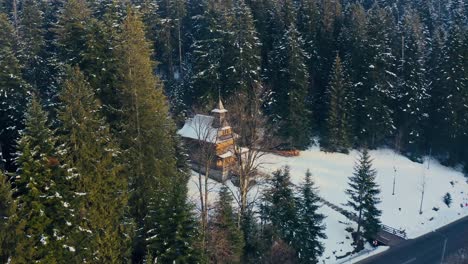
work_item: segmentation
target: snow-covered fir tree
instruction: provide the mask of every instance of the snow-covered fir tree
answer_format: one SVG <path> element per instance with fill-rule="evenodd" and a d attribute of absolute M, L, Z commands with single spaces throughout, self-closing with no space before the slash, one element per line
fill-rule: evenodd
<path fill-rule="evenodd" d="M 65 170 L 65 161 L 59 159 L 57 140 L 53 132 L 49 127 L 47 114 L 43 109 L 36 97 L 33 97 L 26 113 L 25 130 L 21 132 L 21 137 L 18 142 L 18 149 L 16 162 L 18 167 L 18 174 L 15 178 L 15 195 L 18 206 L 17 213 L 17 221 L 15 226 L 17 239 L 12 261 L 16 263 L 28 263 L 37 261 L 47 263 L 55 263 L 67 261 L 74 255 L 75 249 L 70 238 L 70 232 L 74 225 L 73 216 L 76 212 L 70 205 L 73 198 L 71 190 L 74 177 Z"/>
<path fill-rule="evenodd" d="M 263 216 L 270 225 L 271 231 L 274 239 L 280 239 L 285 241 L 288 243 L 292 243 L 295 241 L 297 228 L 297 206 L 293 191 L 294 186 L 290 178 L 290 168 L 287 166 L 274 172 L 268 183 L 268 186 L 263 193 L 262 204 L 262 210 Z"/>
<path fill-rule="evenodd" d="M 375 207 L 380 202 L 380 198 L 378 196 L 380 192 L 379 188 L 375 181 L 377 172 L 372 167 L 372 160 L 367 149 L 364 149 L 356 162 L 353 175 L 349 179 L 349 188 L 345 191 L 348 196 L 348 200 L 346 205 L 353 209 L 357 214 L 357 220 L 358 224 L 355 236 L 355 241 L 358 249 L 362 248 L 362 239 L 371 240 L 376 233 L 380 230 L 380 222 L 379 217 L 382 212 Z"/>
<path fill-rule="evenodd" d="M 14 51 L 16 44 L 15 39 L 14 30 L 6 15 L 0 13 L 0 152 L 0 164 L 8 170 L 14 170 L 13 158 L 12 153 L 14 153 L 14 143 L 18 136 L 18 132 L 24 127 L 22 121 L 24 112 L 26 108 L 26 98 L 30 88 L 23 78 L 19 62 Z"/>
<path fill-rule="evenodd" d="M 321 146 L 328 151 L 347 152 L 352 145 L 352 127 L 354 115 L 353 103 L 354 99 L 354 93 L 353 88 L 349 82 L 347 73 L 343 66 L 339 55 L 337 54 L 333 68 L 329 86 L 326 93 L 327 97 L 328 113 L 327 113 L 325 133 Z"/>
<path fill-rule="evenodd" d="M 14 223 L 16 220 L 16 203 L 12 196 L 13 192 L 11 184 L 9 180 L 2 170 L 0 170 L 0 261 L 3 263 L 7 263 L 9 259 L 12 255 L 16 240 L 15 235 L 15 228 Z"/>
<path fill-rule="evenodd" d="M 68 75 L 60 95 L 61 108 L 58 115 L 60 123 L 59 140 L 62 150 L 61 159 L 65 160 L 68 168 L 77 178 L 73 187 L 74 194 L 72 206 L 80 214 L 76 214 L 76 225 L 73 234 L 77 251 L 74 259 L 81 262 L 86 262 L 96 259 L 108 263 L 116 263 L 128 258 L 128 240 L 127 235 L 128 227 L 124 226 L 124 217 L 127 201 L 127 179 L 122 172 L 122 165 L 119 161 L 122 157 L 122 153 L 118 147 L 105 122 L 101 112 L 101 108 L 89 84 L 85 79 L 78 67 L 68 70 Z"/>
<path fill-rule="evenodd" d="M 312 178 L 310 171 L 306 171 L 305 180 L 299 189 L 300 191 L 297 204 L 298 208 L 298 224 L 297 235 L 294 244 L 298 254 L 298 258 L 301 263 L 318 263 L 318 259 L 324 251 L 324 245 L 320 240 L 326 238 L 324 221 L 325 217 L 324 215 L 318 212 L 320 205 L 320 199 L 318 195 L 318 191 Z"/>

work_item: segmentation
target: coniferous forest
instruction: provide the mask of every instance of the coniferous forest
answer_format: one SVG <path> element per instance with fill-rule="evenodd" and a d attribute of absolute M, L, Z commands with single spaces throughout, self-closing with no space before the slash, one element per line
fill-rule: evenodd
<path fill-rule="evenodd" d="M 468 172 L 468 2 L 460 0 L 50 0 L 0 0 L 0 263 L 259 263 L 316 263 L 324 247 L 317 239 L 324 237 L 322 221 L 325 216 L 317 212 L 318 197 L 309 171 L 304 182 L 298 189 L 289 181 L 289 167 L 276 171 L 267 181 L 257 214 L 250 205 L 234 209 L 232 193 L 223 187 L 210 214 L 210 221 L 202 228 L 197 214 L 187 198 L 187 184 L 191 174 L 188 151 L 176 131 L 196 109 L 211 110 L 220 97 L 228 105 L 241 97 L 265 117 L 264 137 L 276 139 L 269 149 L 303 150 L 318 142 L 324 151 L 346 153 L 353 148 L 389 147 L 417 162 L 425 155 L 432 155 L 443 164 Z M 355 173 L 355 180 L 373 178 L 369 158 L 364 150 L 362 170 Z M 379 224 L 377 218 L 365 231 L 364 238 Z M 358 209 L 359 201 L 349 201 Z"/>

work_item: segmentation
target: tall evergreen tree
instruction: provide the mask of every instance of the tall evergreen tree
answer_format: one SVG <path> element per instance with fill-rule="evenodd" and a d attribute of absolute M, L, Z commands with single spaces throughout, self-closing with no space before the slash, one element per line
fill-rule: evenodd
<path fill-rule="evenodd" d="M 320 200 L 317 193 L 318 191 L 312 179 L 312 175 L 308 169 L 305 176 L 306 176 L 304 183 L 300 188 L 300 193 L 298 201 L 298 225 L 297 236 L 294 243 L 298 254 L 298 257 L 301 263 L 318 263 L 318 259 L 322 254 L 324 250 L 324 244 L 318 240 L 327 238 L 324 232 L 326 226 L 322 223 L 326 216 L 318 212 Z"/>
<path fill-rule="evenodd" d="M 84 195 L 75 195 L 73 206 L 75 210 L 81 212 L 77 217 L 77 226 L 75 242 L 77 246 L 77 259 L 81 262 L 87 262 L 94 259 L 107 263 L 118 263 L 126 258 L 126 247 L 125 228 L 123 224 L 127 198 L 127 179 L 121 172 L 122 167 L 117 159 L 121 154 L 111 134 L 107 125 L 100 114 L 100 107 L 91 88 L 78 68 L 69 69 L 68 77 L 60 96 L 62 106 L 59 112 L 60 126 L 60 141 L 65 151 L 63 157 L 69 167 L 77 177 L 74 189 L 75 193 Z"/>
<path fill-rule="evenodd" d="M 112 128 L 115 128 L 117 120 L 118 110 L 121 106 L 117 96 L 114 95 L 117 93 L 117 57 L 114 49 L 117 45 L 118 37 L 118 33 L 115 25 L 120 23 L 120 18 L 118 14 L 119 6 L 112 6 L 109 11 L 104 11 L 101 20 L 90 19 L 87 26 L 85 40 L 85 46 L 82 55 L 82 59 L 80 63 L 80 68 L 88 79 L 91 86 L 102 103 L 103 111 Z"/>
<path fill-rule="evenodd" d="M 192 75 L 192 79 L 188 93 L 188 102 L 202 105 L 217 100 L 218 95 L 221 88 L 221 60 L 223 51 L 222 42 L 222 35 L 220 19 L 220 15 L 214 7 L 209 6 L 204 1 L 202 5 L 202 14 L 194 17 L 194 40 L 191 49 L 191 61 L 193 69 Z"/>
<path fill-rule="evenodd" d="M 16 203 L 11 195 L 13 194 L 11 185 L 3 171 L 0 171 L 0 262 L 7 263 L 13 252 L 15 245 L 15 238 L 14 225 L 16 214 Z"/>
<path fill-rule="evenodd" d="M 186 196 L 186 189 L 174 191 L 174 187 L 187 180 L 186 175 L 177 170 L 176 148 L 174 136 L 174 125 L 168 116 L 168 108 L 161 82 L 153 74 L 154 63 L 151 59 L 151 52 L 150 45 L 145 38 L 144 27 L 139 15 L 132 10 L 128 10 L 121 29 L 120 42 L 116 49 L 118 59 L 118 88 L 121 107 L 119 134 L 121 145 L 126 154 L 125 171 L 129 178 L 130 186 L 130 211 L 134 219 L 136 226 L 133 249 L 133 261 L 138 262 L 142 261 L 145 255 L 155 257 L 169 249 L 178 254 L 169 254 L 165 262 L 171 262 L 188 256 L 193 248 L 181 243 L 175 243 L 173 238 L 181 235 L 182 230 L 167 232 L 159 230 L 174 224 L 168 216 L 171 209 L 170 204 L 178 192 Z M 186 205 L 185 199 L 177 199 L 179 209 Z M 160 242 L 164 247 L 152 247 Z M 154 235 L 161 231 L 162 235 Z"/>
<path fill-rule="evenodd" d="M 23 66 L 24 78 L 34 87 L 39 90 L 40 83 L 46 73 L 44 71 L 46 61 L 45 54 L 46 54 L 45 49 L 46 45 L 44 35 L 45 35 L 43 15 L 41 10 L 41 6 L 35 1 L 31 0 L 27 0 L 22 3 L 22 8 L 20 14 L 21 21 L 20 19 L 19 33 L 20 37 L 19 44 L 20 48 L 19 57 Z"/>
<path fill-rule="evenodd" d="M 241 258 L 243 250 L 244 239 L 240 230 L 236 223 L 236 217 L 232 206 L 233 198 L 228 187 L 224 185 L 220 190 L 218 200 L 214 208 L 214 214 L 211 221 L 209 224 L 209 236 L 208 249 L 210 257 L 210 262 L 219 263 L 219 262 L 232 263 L 241 263 Z"/>
<path fill-rule="evenodd" d="M 320 19 L 319 23 L 317 51 L 319 55 L 316 64 L 316 69 L 317 73 L 314 78 L 313 111 L 315 118 L 318 122 L 318 127 L 324 127 L 325 116 L 326 112 L 325 97 L 325 93 L 329 78 L 328 74 L 333 64 L 336 50 L 338 50 L 338 41 L 336 41 L 342 28 L 342 22 L 343 18 L 341 1 L 328 0 L 319 1 Z"/>
<path fill-rule="evenodd" d="M 57 42 L 59 49 L 59 58 L 68 65 L 81 65 L 83 57 L 83 53 L 86 47 L 86 37 L 87 25 L 91 17 L 91 13 L 87 5 L 87 2 L 83 0 L 72 0 L 70 1 L 66 1 L 61 12 L 56 30 L 57 34 Z"/>
<path fill-rule="evenodd" d="M 19 169 L 15 181 L 15 194 L 18 204 L 18 216 L 16 225 L 17 242 L 12 261 L 16 263 L 29 263 L 33 262 L 46 263 L 59 263 L 70 259 L 75 251 L 69 236 L 72 224 L 73 208 L 70 207 L 72 197 L 69 187 L 73 179 L 64 170 L 64 161 L 59 159 L 58 147 L 54 133 L 48 126 L 47 114 L 34 96 L 26 113 L 26 127 L 18 142 L 17 162 Z"/>
<path fill-rule="evenodd" d="M 445 52 L 444 69 L 444 80 L 446 92 L 445 104 L 441 110 L 444 115 L 444 119 L 448 121 L 446 137 L 447 146 L 450 151 L 449 163 L 455 164 L 468 155 L 464 147 L 464 143 L 466 143 L 467 135 L 466 127 L 468 123 L 468 90 L 467 86 L 468 82 L 468 67 L 467 52 L 468 48 L 466 23 L 467 19 L 463 12 L 462 8 L 458 7 L 455 11 L 455 19 L 451 25 L 448 32 L 447 41 Z"/>
<path fill-rule="evenodd" d="M 349 197 L 347 205 L 357 212 L 358 220 L 358 225 L 355 240 L 358 249 L 362 247 L 362 241 L 361 228 L 364 229 L 363 236 L 366 240 L 371 240 L 376 233 L 380 230 L 380 225 L 379 216 L 381 215 L 381 211 L 376 208 L 376 205 L 381 202 L 378 196 L 380 192 L 379 188 L 375 180 L 377 172 L 372 167 L 372 161 L 367 149 L 364 149 L 355 165 L 353 176 L 349 177 L 349 187 L 346 191 L 346 193 Z"/>
<path fill-rule="evenodd" d="M 330 151 L 347 152 L 347 150 L 352 144 L 352 135 L 353 107 L 353 102 L 354 98 L 352 88 L 348 80 L 347 74 L 344 69 L 339 55 L 337 55 L 333 68 L 329 87 L 327 92 L 328 98 L 328 113 L 326 121 L 326 133 L 325 138 L 323 141 L 324 149 Z"/>
<path fill-rule="evenodd" d="M 12 154 L 14 151 L 14 143 L 18 136 L 18 132 L 23 128 L 22 118 L 26 108 L 26 99 L 29 88 L 25 81 L 23 80 L 20 66 L 18 61 L 14 52 L 15 39 L 13 28 L 6 15 L 0 13 L 0 103 L 0 167 L 4 167 L 8 170 L 14 170 L 13 158 Z M 4 161 L 5 165 L 1 165 Z"/>
<path fill-rule="evenodd" d="M 404 41 L 404 57 L 402 61 L 400 72 L 400 81 L 399 90 L 397 94 L 398 110 L 396 114 L 398 123 L 397 124 L 398 128 L 402 131 L 403 143 L 403 147 L 413 153 L 420 151 L 424 140 L 424 134 L 422 130 L 427 119 L 428 89 L 429 82 L 426 77 L 425 60 L 426 33 L 423 28 L 418 15 L 409 11 L 405 18 L 403 27 Z"/>
<path fill-rule="evenodd" d="M 244 92 L 252 94 L 251 91 L 252 87 L 260 82 L 260 44 L 254 24 L 250 8 L 246 5 L 244 0 L 241 0 L 234 3 L 231 21 L 228 24 L 228 32 L 224 37 L 224 45 L 225 49 L 223 57 L 222 69 L 223 93 L 226 95 L 231 95 L 240 92 Z M 225 20 L 230 19 L 226 17 Z"/>
<path fill-rule="evenodd" d="M 366 78 L 355 84 L 356 88 L 356 123 L 355 128 L 359 141 L 372 147 L 376 147 L 384 142 L 389 136 L 394 134 L 395 130 L 394 113 L 393 106 L 395 95 L 396 80 L 395 57 L 393 49 L 394 33 L 395 29 L 393 19 L 393 14 L 386 9 L 381 9 L 376 7 L 369 12 L 367 31 L 368 41 L 365 51 L 361 52 L 367 54 L 364 65 L 366 68 L 365 74 Z"/>
<path fill-rule="evenodd" d="M 307 67 L 305 63 L 305 54 L 302 48 L 303 46 L 302 39 L 294 24 L 286 26 L 283 32 L 284 35 L 276 41 L 275 47 L 270 57 L 272 66 L 269 73 L 268 82 L 272 89 L 272 100 L 269 110 L 273 120 L 272 121 L 280 126 L 279 133 L 282 138 L 290 147 L 301 148 L 307 147 L 310 143 L 310 112 L 307 107 L 308 93 L 308 83 L 309 79 Z"/>
<path fill-rule="evenodd" d="M 262 210 L 266 219 L 271 225 L 272 232 L 276 239 L 281 239 L 291 244 L 295 238 L 295 234 L 297 226 L 297 207 L 293 192 L 293 185 L 290 178 L 290 170 L 287 166 L 274 172 L 263 195 Z"/>
<path fill-rule="evenodd" d="M 434 154 L 444 154 L 444 156 L 448 156 L 449 149 L 445 147 L 449 133 L 449 121 L 446 117 L 447 115 L 445 107 L 447 98 L 449 98 L 449 92 L 445 84 L 446 80 L 444 79 L 445 73 L 445 51 L 446 47 L 444 31 L 440 28 L 437 28 L 431 40 L 431 51 L 427 65 L 429 79 L 430 83 L 428 92 L 430 99 L 429 110 L 429 121 L 424 128 L 427 135 L 426 137 L 428 144 L 432 149 Z"/>

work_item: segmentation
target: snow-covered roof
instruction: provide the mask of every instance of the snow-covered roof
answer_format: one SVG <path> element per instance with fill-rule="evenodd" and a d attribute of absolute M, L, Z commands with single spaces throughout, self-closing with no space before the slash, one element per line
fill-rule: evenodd
<path fill-rule="evenodd" d="M 234 155 L 232 151 L 228 151 L 222 154 L 217 156 L 223 159 L 230 157 L 232 157 Z"/>
<path fill-rule="evenodd" d="M 183 137 L 188 138 L 205 141 L 213 143 L 216 143 L 218 130 L 215 128 L 213 126 L 214 117 L 205 115 L 198 114 L 193 117 L 187 120 L 184 125 L 177 133 L 178 134 Z"/>

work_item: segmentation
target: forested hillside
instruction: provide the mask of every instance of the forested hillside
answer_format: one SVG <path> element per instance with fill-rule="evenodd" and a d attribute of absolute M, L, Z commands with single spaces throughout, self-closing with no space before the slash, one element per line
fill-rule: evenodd
<path fill-rule="evenodd" d="M 190 175 L 187 153 L 175 131 L 195 109 L 211 110 L 220 96 L 227 106 L 241 96 L 251 104 L 259 104 L 268 122 L 265 136 L 277 139 L 270 149 L 306 149 L 318 139 L 323 150 L 333 152 L 347 152 L 351 148 L 388 146 L 417 161 L 423 155 L 432 155 L 447 165 L 468 170 L 468 2 L 460 0 L 106 0 L 0 0 L 0 263 L 157 263 L 195 263 L 213 260 L 213 254 L 200 239 L 198 219 L 187 199 L 187 185 Z M 235 245 L 230 252 L 231 262 L 254 262 L 266 254 L 261 242 L 248 236 L 256 226 L 248 212 L 233 221 L 232 198 L 225 189 L 214 215 L 226 232 L 222 238 Z M 290 192 L 288 170 L 276 172 L 271 184 L 282 184 L 286 193 Z M 313 182 L 306 181 L 299 200 L 318 201 L 313 192 Z M 316 260 L 317 252 L 311 250 L 309 261 Z M 244 235 L 236 233 L 242 221 Z M 306 211 L 312 205 L 304 203 L 299 205 Z M 268 200 L 273 211 L 276 205 L 274 200 Z M 311 249 L 301 244 L 304 253 Z M 313 237 L 324 236 L 317 230 Z"/>

